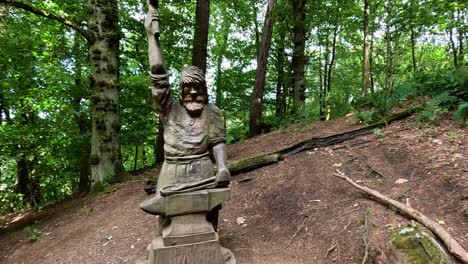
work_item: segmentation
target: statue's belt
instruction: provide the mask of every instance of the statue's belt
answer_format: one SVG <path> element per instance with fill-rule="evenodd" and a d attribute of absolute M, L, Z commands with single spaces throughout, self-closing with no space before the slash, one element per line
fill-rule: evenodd
<path fill-rule="evenodd" d="M 184 184 L 177 184 L 169 185 L 164 187 L 160 189 L 161 196 L 171 196 L 171 195 L 184 193 L 191 192 L 199 190 L 216 188 L 216 186 L 215 177 L 211 177 L 197 182 L 186 183 Z"/>
<path fill-rule="evenodd" d="M 165 162 L 169 164 L 179 164 L 181 165 L 186 164 L 190 164 L 197 161 L 206 160 L 210 160 L 208 151 L 206 153 L 195 155 L 186 156 L 182 157 L 176 157 L 170 158 L 172 157 L 167 157 L 165 158 Z"/>

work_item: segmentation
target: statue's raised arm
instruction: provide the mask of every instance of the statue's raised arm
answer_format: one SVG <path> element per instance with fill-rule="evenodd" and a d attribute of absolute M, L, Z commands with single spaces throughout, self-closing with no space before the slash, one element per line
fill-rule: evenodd
<path fill-rule="evenodd" d="M 167 111 L 171 101 L 171 95 L 170 97 L 168 74 L 164 64 L 164 61 L 159 40 L 159 13 L 155 6 L 148 1 L 148 12 L 145 21 L 145 27 L 148 38 L 148 49 L 150 70 L 152 94 L 153 100 L 155 101 L 158 112 L 163 113 Z"/>

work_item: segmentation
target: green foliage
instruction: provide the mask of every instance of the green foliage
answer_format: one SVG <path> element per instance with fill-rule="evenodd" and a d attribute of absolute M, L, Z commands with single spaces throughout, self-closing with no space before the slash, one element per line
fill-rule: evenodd
<path fill-rule="evenodd" d="M 391 109 L 406 101 L 426 96 L 432 97 L 424 103 L 416 118 L 416 124 L 430 123 L 437 120 L 441 114 L 453 109 L 459 104 L 459 109 L 464 104 L 459 102 L 466 96 L 465 86 L 468 78 L 467 69 L 463 68 L 454 70 L 450 70 L 443 73 L 438 72 L 419 75 L 412 81 L 400 84 L 389 93 L 385 91 L 379 91 L 363 98 L 356 99 L 353 106 L 359 110 L 357 116 L 360 121 L 364 123 L 372 123 L 385 117 Z M 457 118 L 459 112 L 458 111 L 454 114 Z"/>
<path fill-rule="evenodd" d="M 461 127 L 468 125 L 468 102 L 466 101 L 462 101 L 458 106 L 458 108 L 455 113 L 455 118 L 460 126 L 463 126 Z"/>
<path fill-rule="evenodd" d="M 81 210 L 85 216 L 88 216 L 92 213 L 93 209 L 89 207 L 85 206 L 83 206 Z"/>
<path fill-rule="evenodd" d="M 380 128 L 377 128 L 373 129 L 373 134 L 377 136 L 382 136 L 383 134 L 381 129 Z"/>
<path fill-rule="evenodd" d="M 26 240 L 30 242 L 34 242 L 40 239 L 42 235 L 42 232 L 35 226 L 31 225 L 24 228 L 24 231 L 26 235 Z"/>

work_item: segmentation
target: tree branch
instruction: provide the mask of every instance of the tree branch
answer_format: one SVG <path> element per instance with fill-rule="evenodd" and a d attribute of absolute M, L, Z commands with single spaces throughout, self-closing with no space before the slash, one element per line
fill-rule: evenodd
<path fill-rule="evenodd" d="M 15 0 L 0 0 L 0 4 L 3 4 L 15 7 L 35 14 L 44 17 L 57 21 L 64 25 L 73 29 L 80 33 L 86 40 L 90 40 L 91 37 L 88 31 L 83 28 L 76 23 L 67 19 L 65 17 L 57 15 L 35 7 L 27 3 L 25 3 Z"/>
<path fill-rule="evenodd" d="M 468 264 L 468 253 L 441 225 L 434 221 L 429 218 L 420 212 L 408 206 L 390 198 L 384 195 L 379 192 L 368 187 L 359 185 L 348 177 L 341 171 L 337 170 L 337 173 L 333 174 L 333 175 L 346 181 L 364 193 L 368 194 L 378 202 L 387 205 L 392 206 L 398 209 L 405 214 L 411 218 L 417 221 L 433 232 L 444 244 L 447 248 L 449 252 L 464 264 Z"/>

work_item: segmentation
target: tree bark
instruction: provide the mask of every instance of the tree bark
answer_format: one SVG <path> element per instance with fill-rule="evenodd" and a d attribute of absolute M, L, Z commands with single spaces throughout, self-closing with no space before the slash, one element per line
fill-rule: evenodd
<path fill-rule="evenodd" d="M 370 37 L 370 56 L 369 60 L 370 64 L 370 91 L 372 94 L 375 93 L 375 88 L 374 71 L 373 67 L 374 59 L 374 32 L 371 32 Z"/>
<path fill-rule="evenodd" d="M 293 45 L 294 43 L 292 60 L 293 70 L 293 104 L 292 113 L 298 113 L 304 109 L 305 101 L 305 37 L 306 33 L 305 22 L 306 17 L 305 6 L 305 0 L 292 0 L 294 22 L 293 33 Z"/>
<path fill-rule="evenodd" d="M 411 45 L 412 63 L 413 69 L 413 73 L 416 73 L 417 71 L 416 53 L 415 48 L 416 50 L 416 33 L 414 28 L 411 24 L 410 33 L 411 33 L 410 37 Z"/>
<path fill-rule="evenodd" d="M 331 81 L 332 71 L 334 67 L 336 54 L 336 42 L 338 34 L 338 26 L 336 26 L 333 33 L 332 49 L 330 62 L 328 67 L 327 78 L 326 76 L 327 81 L 326 92 L 325 91 L 326 105 L 326 119 L 324 120 L 330 120 L 331 112 L 330 98 L 331 86 Z"/>
<path fill-rule="evenodd" d="M 216 81 L 215 79 L 216 87 L 216 99 L 215 104 L 220 108 L 223 101 L 223 86 L 222 69 L 223 55 L 227 49 L 230 30 L 231 21 L 227 18 L 228 14 L 223 9 L 222 13 L 224 18 L 223 23 L 221 29 L 221 34 L 222 34 L 220 42 L 216 44 L 218 44 L 219 50 L 217 55 L 216 66 Z"/>
<path fill-rule="evenodd" d="M 283 23 L 280 27 L 279 37 L 276 56 L 277 58 L 277 62 L 276 66 L 277 72 L 276 97 L 276 104 L 275 115 L 279 117 L 286 113 L 286 96 L 285 73 L 284 69 L 285 63 L 285 43 L 286 29 Z"/>
<path fill-rule="evenodd" d="M 389 95 L 392 90 L 393 84 L 393 63 L 392 40 L 392 35 L 390 30 L 391 26 L 391 22 L 392 12 L 393 8 L 391 0 L 388 0 L 385 7 L 386 11 L 386 24 L 385 28 L 386 50 L 386 57 L 385 80 L 385 89 Z"/>
<path fill-rule="evenodd" d="M 324 121 L 325 119 L 325 112 L 324 108 L 325 104 L 325 85 L 324 87 L 325 79 L 324 74 L 322 68 L 322 47 L 321 44 L 319 48 L 318 59 L 318 64 L 319 84 L 319 120 Z"/>
<path fill-rule="evenodd" d="M 4 113 L 6 118 L 7 114 L 8 113 L 9 113 L 4 94 L 3 87 L 3 77 L 4 79 L 3 73 L 7 72 L 6 71 L 6 67 L 4 65 L 0 65 L 0 126 L 4 125 L 3 124 L 3 115 Z"/>
<path fill-rule="evenodd" d="M 361 96 L 366 96 L 368 92 L 370 84 L 370 47 L 368 42 L 369 30 L 369 19 L 370 1 L 372 0 L 364 0 L 363 26 L 363 53 L 362 76 L 362 83 Z"/>
<path fill-rule="evenodd" d="M 266 13 L 265 18 L 262 34 L 262 40 L 261 45 L 260 52 L 258 56 L 257 63 L 256 79 L 254 88 L 251 99 L 250 123 L 249 130 L 249 136 L 252 137 L 261 133 L 262 106 L 264 89 L 266 77 L 266 72 L 268 56 L 269 51 L 271 42 L 273 25 L 273 13 L 276 2 L 275 0 L 269 0 Z"/>
<path fill-rule="evenodd" d="M 123 171 L 120 146 L 119 142 L 120 134 L 119 100 L 118 95 L 119 67 L 119 48 L 120 34 L 118 26 L 118 7 L 117 0 L 110 0 L 102 1 L 88 0 L 87 7 L 89 30 L 92 36 L 88 42 L 90 61 L 91 67 L 90 72 L 90 82 L 93 94 L 92 97 L 92 110 L 91 114 L 92 118 L 91 161 L 91 185 L 92 189 L 97 184 L 105 184 L 119 181 Z"/>
<path fill-rule="evenodd" d="M 458 35 L 459 43 L 459 50 L 458 59 L 460 63 L 463 63 L 464 61 L 464 43 L 466 26 L 465 21 L 465 14 L 463 10 L 458 10 L 458 16 L 459 24 L 460 26 L 458 30 L 459 36 Z"/>
<path fill-rule="evenodd" d="M 255 44 L 257 59 L 258 61 L 258 57 L 260 53 L 260 39 L 259 24 L 257 18 L 257 7 L 254 5 L 252 5 L 253 9 L 253 15 L 252 20 L 254 21 L 255 39 Z"/>
<path fill-rule="evenodd" d="M 138 151 L 139 149 L 137 144 L 135 147 L 134 158 L 133 172 L 134 171 L 138 170 L 137 169 L 138 161 Z"/>
<path fill-rule="evenodd" d="M 207 47 L 209 26 L 210 6 L 210 0 L 196 0 L 196 18 L 194 38 L 193 42 L 192 65 L 199 67 L 205 74 L 207 67 Z"/>
<path fill-rule="evenodd" d="M 31 206 L 35 206 L 37 205 L 34 200 L 33 198 L 33 194 L 31 180 L 30 180 L 28 167 L 27 160 L 24 154 L 21 154 L 20 158 L 17 161 L 17 176 L 16 193 L 22 194 L 23 205 L 30 209 Z"/>
<path fill-rule="evenodd" d="M 450 46 L 451 48 L 453 58 L 453 62 L 455 69 L 458 65 L 458 53 L 453 36 L 453 28 L 449 28 L 451 29 L 448 29 L 449 39 Z"/>

